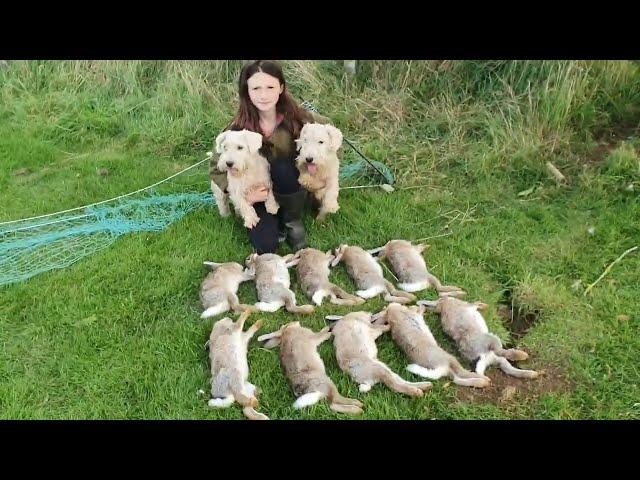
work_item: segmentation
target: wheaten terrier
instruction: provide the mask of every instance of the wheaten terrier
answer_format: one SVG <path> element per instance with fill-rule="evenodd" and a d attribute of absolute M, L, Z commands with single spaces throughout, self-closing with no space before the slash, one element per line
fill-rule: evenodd
<path fill-rule="evenodd" d="M 269 213 L 276 214 L 279 206 L 274 197 L 273 193 L 268 161 L 258 152 L 262 145 L 262 135 L 248 130 L 240 131 L 225 131 L 216 138 L 216 152 L 220 154 L 217 167 L 221 172 L 227 172 L 228 186 L 228 196 L 212 182 L 212 188 L 221 216 L 229 216 L 228 198 L 232 201 L 237 212 L 243 218 L 245 227 L 253 228 L 260 220 L 254 208 L 246 199 L 249 193 L 262 187 L 266 187 L 269 191 L 265 206 Z"/>
<path fill-rule="evenodd" d="M 300 172 L 299 183 L 307 189 L 320 203 L 320 207 L 317 220 L 324 221 L 328 213 L 336 213 L 339 208 L 338 202 L 339 188 L 339 161 L 337 152 L 342 143 L 343 136 L 340 130 L 333 126 L 316 123 L 309 123 L 304 125 L 296 142 L 299 154 L 296 160 L 298 168 Z"/>

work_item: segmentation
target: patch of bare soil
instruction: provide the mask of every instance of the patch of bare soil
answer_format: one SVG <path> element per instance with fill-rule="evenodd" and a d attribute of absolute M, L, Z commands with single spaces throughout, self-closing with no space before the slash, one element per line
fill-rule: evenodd
<path fill-rule="evenodd" d="M 596 140 L 598 144 L 588 155 L 584 157 L 584 163 L 594 166 L 601 165 L 604 161 L 609 152 L 617 148 L 620 143 L 624 141 L 629 141 L 640 137 L 640 120 L 637 122 L 628 122 L 617 127 L 610 131 L 596 133 Z"/>
<path fill-rule="evenodd" d="M 489 403 L 507 407 L 511 405 L 527 403 L 536 400 L 546 393 L 557 392 L 569 392 L 571 388 L 570 382 L 566 379 L 565 372 L 559 367 L 551 365 L 543 370 L 538 370 L 541 375 L 534 380 L 521 379 L 507 375 L 495 366 L 490 367 L 485 374 L 491 378 L 492 382 L 489 387 L 481 389 L 457 386 L 456 400 L 466 403 Z"/>

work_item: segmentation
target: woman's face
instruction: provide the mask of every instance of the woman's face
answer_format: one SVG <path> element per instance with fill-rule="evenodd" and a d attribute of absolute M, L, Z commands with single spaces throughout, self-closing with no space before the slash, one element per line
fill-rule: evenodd
<path fill-rule="evenodd" d="M 249 96 L 254 106 L 261 112 L 267 112 L 275 109 L 278 100 L 280 95 L 283 91 L 284 87 L 277 78 L 262 72 L 256 72 L 247 81 Z"/>

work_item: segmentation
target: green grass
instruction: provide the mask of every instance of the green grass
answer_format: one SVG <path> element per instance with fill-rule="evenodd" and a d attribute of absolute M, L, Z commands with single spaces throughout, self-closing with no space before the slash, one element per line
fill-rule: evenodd
<path fill-rule="evenodd" d="M 345 78 L 338 62 L 285 62 L 290 89 L 301 100 L 310 100 L 370 157 L 393 167 L 399 189 L 390 195 L 376 189 L 342 191 L 341 210 L 322 227 L 306 219 L 312 246 L 325 250 L 344 242 L 374 248 L 393 238 L 424 239 L 433 246 L 424 254 L 430 268 L 444 282 L 464 287 L 470 298 L 491 304 L 486 322 L 508 345 L 518 345 L 532 354 L 524 366 L 548 372 L 531 383 L 508 378 L 493 366 L 488 372 L 495 384 L 481 394 L 439 379 L 425 398 L 411 399 L 377 386 L 365 396 L 338 367 L 330 340 L 319 348 L 328 372 L 343 394 L 365 401 L 365 419 L 516 419 L 640 419 L 637 354 L 640 349 L 637 285 L 640 266 L 637 253 L 628 255 L 585 297 L 582 293 L 622 252 L 640 242 L 640 170 L 638 132 L 640 117 L 640 70 L 631 62 L 380 62 L 363 62 L 355 80 Z M 111 246 L 63 270 L 52 271 L 0 289 L 0 418 L 243 419 L 239 407 L 213 411 L 206 405 L 209 375 L 208 357 L 204 347 L 213 322 L 199 320 L 198 286 L 206 273 L 202 260 L 241 260 L 252 250 L 238 220 L 220 218 L 213 207 L 192 213 L 163 232 L 126 235 Z M 239 62 L 48 62 L 14 62 L 0 71 L 0 222 L 32 216 L 95 202 L 144 187 L 202 159 L 234 113 Z M 322 404 L 297 412 L 276 351 L 263 350 L 253 341 L 249 350 L 250 380 L 263 389 L 260 410 L 275 419 L 346 419 Z M 520 341 L 514 338 L 496 310 L 509 296 L 525 312 L 539 311 L 539 319 Z M 379 358 L 407 379 L 419 380 L 403 369 L 408 362 L 387 334 L 378 340 Z M 302 322 L 316 330 L 324 326 L 324 314 L 348 312 L 347 308 L 326 304 Z M 456 352 L 433 314 L 426 320 L 443 348 Z M 285 312 L 261 315 L 266 320 L 262 334 L 293 318 Z M 550 160 L 570 179 L 567 186 L 559 186 L 545 168 Z M 342 265 L 332 272 L 332 280 L 353 292 L 353 286 Z M 240 286 L 240 298 L 249 304 L 257 299 L 251 283 Z M 503 387 L 514 384 L 518 391 L 510 401 L 499 401 Z M 377 312 L 385 303 L 375 298 L 363 306 Z M 304 299 L 292 270 L 293 286 L 300 304 Z M 421 292 L 420 298 L 434 298 L 433 292 Z M 202 191 L 209 183 L 202 169 Z"/>

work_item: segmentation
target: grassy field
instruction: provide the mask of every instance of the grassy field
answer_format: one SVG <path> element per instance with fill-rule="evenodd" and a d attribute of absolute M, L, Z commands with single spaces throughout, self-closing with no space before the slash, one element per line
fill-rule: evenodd
<path fill-rule="evenodd" d="M 482 391 L 466 389 L 441 378 L 423 399 L 411 399 L 377 385 L 366 395 L 338 367 L 330 340 L 319 348 L 328 372 L 343 394 L 365 402 L 365 419 L 640 419 L 638 250 L 622 258 L 585 297 L 584 292 L 623 251 L 640 244 L 640 66 L 634 62 L 532 61 L 361 61 L 356 79 L 345 78 L 339 61 L 289 61 L 283 63 L 291 91 L 298 99 L 311 101 L 370 157 L 391 167 L 397 179 L 397 191 L 388 194 L 379 189 L 343 190 L 340 210 L 323 228 L 307 217 L 311 246 L 325 250 L 344 242 L 374 248 L 393 238 L 424 239 L 433 246 L 424 254 L 430 269 L 445 282 L 467 289 L 469 298 L 491 304 L 486 323 L 508 346 L 517 345 L 531 354 L 522 367 L 545 371 L 538 380 L 520 381 L 491 368 L 492 387 Z M 163 232 L 132 234 L 66 269 L 55 270 L 0 289 L 0 419 L 241 419 L 241 409 L 213 410 L 207 407 L 209 368 L 205 344 L 213 322 L 199 320 L 198 288 L 205 274 L 202 260 L 241 261 L 252 249 L 238 219 L 221 219 L 214 205 L 192 213 Z M 200 160 L 236 110 L 236 82 L 241 62 L 66 61 L 14 62 L 0 69 L 0 222 L 58 211 L 102 200 L 145 187 Z M 263 389 L 260 410 L 274 419 L 345 419 L 323 403 L 300 412 L 291 408 L 294 398 L 276 352 L 260 348 L 254 340 L 249 348 L 250 381 Z M 408 362 L 387 334 L 378 339 L 379 357 L 405 378 L 419 380 L 404 369 Z M 302 322 L 316 330 L 324 326 L 324 314 L 348 312 L 347 308 L 326 304 Z M 457 353 L 434 314 L 425 319 L 444 349 Z M 264 334 L 293 318 L 285 312 L 264 315 Z M 351 292 L 355 289 L 342 265 L 334 270 L 331 278 Z M 242 284 L 239 295 L 246 304 L 257 300 L 253 284 Z M 560 184 L 547 169 L 549 161 L 568 179 Z M 362 309 L 378 311 L 385 303 L 380 299 L 368 301 Z M 301 304 L 304 299 L 292 270 L 293 287 Z M 200 181 L 204 192 L 209 184 L 204 167 Z M 434 298 L 433 292 L 420 292 L 420 298 Z"/>

